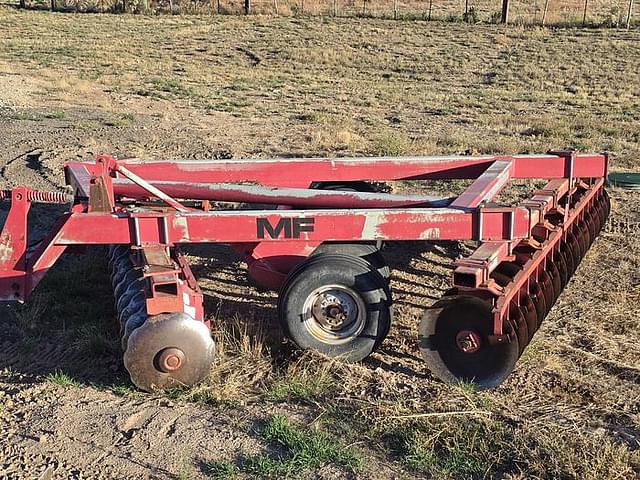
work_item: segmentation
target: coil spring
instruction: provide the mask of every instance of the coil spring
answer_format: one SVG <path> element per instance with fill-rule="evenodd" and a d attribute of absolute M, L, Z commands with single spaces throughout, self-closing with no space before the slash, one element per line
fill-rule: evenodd
<path fill-rule="evenodd" d="M 74 197 L 72 194 L 65 192 L 32 191 L 28 191 L 27 200 L 31 202 L 42 203 L 51 203 L 64 204 L 74 202 Z M 12 197 L 12 190 L 0 190 L 0 200 L 9 199 Z"/>

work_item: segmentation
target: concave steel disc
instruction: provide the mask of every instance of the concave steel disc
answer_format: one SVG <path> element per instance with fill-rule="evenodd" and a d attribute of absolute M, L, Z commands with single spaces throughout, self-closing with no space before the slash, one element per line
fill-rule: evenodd
<path fill-rule="evenodd" d="M 553 287 L 551 278 L 549 274 L 544 270 L 540 270 L 539 275 L 539 279 L 540 285 L 544 296 L 546 307 L 545 317 L 547 312 L 549 312 L 553 305 L 555 300 Z"/>
<path fill-rule="evenodd" d="M 566 285 L 575 271 L 576 267 L 574 261 L 574 257 L 570 250 L 568 245 L 566 241 L 562 239 L 560 249 L 560 253 L 564 259 L 565 264 L 567 269 L 567 277 L 564 283 L 565 287 Z"/>
<path fill-rule="evenodd" d="M 530 329 L 530 333 L 536 331 L 542 323 L 545 317 L 547 312 L 547 308 L 543 292 L 540 284 L 535 281 L 530 281 L 530 288 L 529 295 L 535 307 L 536 313 L 537 321 L 536 325 L 534 329 Z"/>
<path fill-rule="evenodd" d="M 597 235 L 597 227 L 596 223 L 597 221 L 590 208 L 585 211 L 585 226 L 588 232 L 589 236 L 589 240 L 590 246 L 594 242 Z"/>
<path fill-rule="evenodd" d="M 565 254 L 560 250 L 555 250 L 555 258 L 554 260 L 558 270 L 560 277 L 560 290 L 564 289 L 564 288 L 568 281 L 569 277 L 569 273 L 567 265 L 566 260 Z"/>
<path fill-rule="evenodd" d="M 171 313 L 150 317 L 138 328 L 131 333 L 124 356 L 124 363 L 134 384 L 143 390 L 150 391 L 177 386 L 190 386 L 198 383 L 204 379 L 208 373 L 215 354 L 215 347 L 208 327 L 202 322 L 197 321 L 185 313 Z"/>
<path fill-rule="evenodd" d="M 579 220 L 577 226 L 579 232 L 578 239 L 581 244 L 582 253 L 582 257 L 584 257 L 589 249 L 590 245 L 590 240 L 589 233 L 584 220 Z"/>
<path fill-rule="evenodd" d="M 595 201 L 592 208 L 592 214 L 595 219 L 596 223 L 596 231 L 598 234 L 601 230 L 603 225 L 603 213 L 602 200 L 599 196 Z"/>
<path fill-rule="evenodd" d="M 448 383 L 470 382 L 482 389 L 491 388 L 501 384 L 513 369 L 519 355 L 518 341 L 515 337 L 509 342 L 494 345 L 489 342 L 489 336 L 493 334 L 492 304 L 475 297 L 462 295 L 442 298 L 424 313 L 419 329 L 419 349 L 429 368 L 435 376 Z M 513 331 L 507 320 L 503 326 L 505 333 Z"/>
<path fill-rule="evenodd" d="M 547 261 L 547 273 L 550 275 L 553 289 L 554 297 L 554 302 L 559 297 L 562 290 L 562 286 L 560 273 L 557 265 L 552 261 Z"/>
<path fill-rule="evenodd" d="M 567 243 L 568 251 L 572 257 L 573 261 L 574 269 L 573 267 L 573 274 L 577 269 L 581 261 L 582 256 L 580 247 L 576 237 L 571 231 L 567 231 Z"/>
<path fill-rule="evenodd" d="M 518 341 L 518 356 L 519 358 L 529 342 L 529 336 L 527 323 L 523 312 L 523 308 L 519 306 L 513 301 L 510 304 L 510 320 L 512 323 L 512 328 L 515 327 L 515 329 Z"/>
<path fill-rule="evenodd" d="M 534 304 L 529 295 L 522 295 L 521 300 L 522 305 L 521 306 L 526 322 L 527 326 L 528 339 L 526 343 L 529 344 L 531 340 L 538 327 L 538 321 L 536 308 Z"/>

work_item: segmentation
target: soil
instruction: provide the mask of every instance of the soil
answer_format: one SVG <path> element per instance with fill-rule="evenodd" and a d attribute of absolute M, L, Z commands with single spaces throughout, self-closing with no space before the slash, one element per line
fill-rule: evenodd
<path fill-rule="evenodd" d="M 13 307 L 7 307 L 0 330 L 0 478 L 119 478 L 207 478 L 206 462 L 260 452 L 268 448 L 258 434 L 263 423 L 270 416 L 279 413 L 309 424 L 324 410 L 311 402 L 268 402 L 264 398 L 212 405 L 163 395 L 117 394 L 113 387 L 126 378 L 118 352 L 110 351 L 89 359 L 56 319 L 43 319 L 48 329 L 20 324 Z M 612 188 L 613 216 L 559 299 L 511 377 L 488 399 L 509 421 L 576 429 L 636 451 L 640 446 L 640 334 L 637 309 L 639 278 L 640 241 L 636 239 L 640 222 L 640 201 L 636 194 Z M 147 158 L 212 158 L 229 156 L 270 155 L 296 150 L 287 134 L 273 135 L 277 120 L 264 119 L 251 123 L 230 113 L 205 111 L 183 102 L 112 91 L 91 82 L 82 91 L 51 99 L 41 92 L 46 78 L 16 66 L 0 68 L 0 172 L 2 189 L 21 184 L 52 191 L 64 185 L 62 163 L 71 160 L 89 160 L 102 151 L 121 156 L 142 154 Z M 392 270 L 396 322 L 381 350 L 355 369 L 368 383 L 346 380 L 343 390 L 357 401 L 404 397 L 418 409 L 444 402 L 454 408 L 467 403 L 466 395 L 434 380 L 419 357 L 416 341 L 417 324 L 424 308 L 437 300 L 448 286 L 454 258 L 470 253 L 470 246 L 459 242 L 408 245 L 390 242 L 383 252 Z M 227 248 L 217 246 L 187 250 L 206 297 L 205 307 L 216 322 L 258 322 L 266 326 L 271 350 L 285 356 L 293 353 L 283 341 L 275 320 L 275 295 L 257 290 L 247 281 L 243 262 Z M 376 451 L 369 454 L 363 473 L 354 473 L 327 466 L 312 473 L 313 478 L 414 478 L 419 475 Z M 65 259 L 51 274 L 75 286 L 85 275 L 106 282 L 105 265 L 99 251 L 78 259 Z M 36 207 L 30 221 L 39 233 L 49 227 L 57 209 Z M 108 286 L 96 292 L 93 302 L 102 303 L 102 315 L 108 318 L 111 307 Z M 60 369 L 70 374 L 77 384 L 59 385 L 46 378 Z M 135 121 L 124 124 L 112 121 L 117 110 L 135 113 Z M 64 298 L 64 307 L 82 299 Z M 45 304 L 45 317 L 55 308 Z"/>

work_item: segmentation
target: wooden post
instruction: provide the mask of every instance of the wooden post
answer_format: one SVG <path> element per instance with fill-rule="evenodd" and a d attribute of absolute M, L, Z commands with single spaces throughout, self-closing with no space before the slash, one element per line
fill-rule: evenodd
<path fill-rule="evenodd" d="M 465 0 L 465 9 L 464 14 L 465 12 L 465 18 L 468 13 L 468 0 Z"/>
<path fill-rule="evenodd" d="M 304 0 L 301 0 L 301 2 L 300 13 L 303 14 L 304 12 Z"/>
<path fill-rule="evenodd" d="M 277 0 L 273 0 L 274 4 L 274 6 L 275 14 L 278 15 L 278 2 Z"/>
<path fill-rule="evenodd" d="M 338 16 L 337 0 L 333 0 L 333 16 L 336 17 Z"/>
<path fill-rule="evenodd" d="M 51 0 L 51 11 L 55 11 L 56 9 L 56 0 Z"/>
<path fill-rule="evenodd" d="M 549 2 L 551 0 L 545 0 L 542 18 L 542 26 L 545 26 L 546 18 L 548 10 Z"/>
<path fill-rule="evenodd" d="M 244 3 L 244 13 L 245 15 L 249 15 L 250 9 L 250 0 L 245 0 Z"/>
<path fill-rule="evenodd" d="M 23 8 L 22 9 L 26 8 L 26 1 L 24 0 L 20 0 L 19 4 L 19 8 Z"/>
<path fill-rule="evenodd" d="M 504 24 L 508 24 L 509 18 L 509 8 L 510 0 L 503 0 L 502 7 L 502 23 Z"/>
<path fill-rule="evenodd" d="M 629 0 L 628 12 L 626 22 L 626 28 L 629 29 L 630 27 L 632 15 L 633 5 L 633 0 Z"/>
<path fill-rule="evenodd" d="M 583 19 L 582 24 L 583 28 L 586 24 L 586 21 L 588 4 L 588 0 L 585 0 L 584 3 Z"/>
<path fill-rule="evenodd" d="M 394 20 L 397 20 L 398 18 L 398 0 L 393 0 L 393 14 Z"/>
<path fill-rule="evenodd" d="M 173 14 L 174 12 L 174 5 L 173 0 L 169 0 L 170 8 L 170 13 Z"/>
<path fill-rule="evenodd" d="M 432 18 L 432 10 L 433 0 L 429 0 L 428 21 L 429 19 L 429 22 Z"/>
<path fill-rule="evenodd" d="M 221 1 L 219 0 L 217 0 L 217 13 L 220 14 L 221 14 Z"/>
<path fill-rule="evenodd" d="M 367 15 L 366 14 L 366 4 L 367 0 L 363 0 L 363 16 Z"/>

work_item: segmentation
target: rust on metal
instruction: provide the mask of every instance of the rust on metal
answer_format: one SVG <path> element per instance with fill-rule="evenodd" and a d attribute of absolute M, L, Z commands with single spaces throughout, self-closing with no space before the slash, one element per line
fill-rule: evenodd
<path fill-rule="evenodd" d="M 508 374 L 606 221 L 611 207 L 604 187 L 609 157 L 562 151 L 542 155 L 421 157 L 242 159 L 203 161 L 148 161 L 99 155 L 94 162 L 68 162 L 64 170 L 69 192 L 40 192 L 24 186 L 0 191 L 0 199 L 12 202 L 0 235 L 0 299 L 24 301 L 67 248 L 88 245 L 109 245 L 109 260 L 127 368 L 138 387 L 148 390 L 198 382 L 204 377 L 215 352 L 203 306 L 203 295 L 179 245 L 198 243 L 229 243 L 244 257 L 252 279 L 265 288 L 278 289 L 303 261 L 327 242 L 370 246 L 385 241 L 475 240 L 480 244 L 472 254 L 455 262 L 452 296 L 443 298 L 428 314 L 420 334 L 441 338 L 420 340 L 433 372 L 444 380 L 477 380 L 481 386 L 495 386 Z M 427 180 L 468 178 L 473 183 L 457 197 L 439 197 L 350 190 L 368 181 Z M 71 204 L 44 238 L 30 249 L 27 216 L 33 202 Z M 353 310 L 340 288 L 332 286 L 312 309 L 329 329 L 339 327 Z M 513 179 L 547 178 L 548 183 L 516 206 L 495 203 L 502 189 Z M 383 265 L 372 266 L 372 272 L 387 268 L 377 246 L 373 256 Z M 325 181 L 339 186 L 326 191 L 314 187 Z M 492 359 L 490 363 L 476 362 L 480 355 Z"/>

